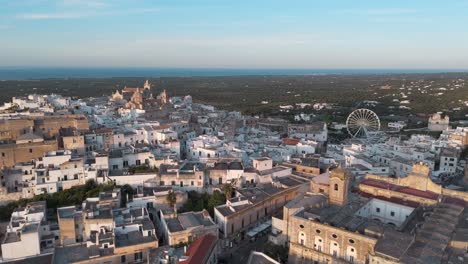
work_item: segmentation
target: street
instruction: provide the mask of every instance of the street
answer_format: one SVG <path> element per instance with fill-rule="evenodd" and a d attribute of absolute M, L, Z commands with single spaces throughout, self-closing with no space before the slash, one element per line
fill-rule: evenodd
<path fill-rule="evenodd" d="M 246 239 L 242 241 L 240 245 L 231 249 L 224 254 L 220 258 L 220 263 L 246 263 L 248 259 L 249 255 L 252 250 L 259 251 L 263 251 L 266 245 L 269 237 L 265 235 L 260 237 L 255 241 L 252 242 Z"/>

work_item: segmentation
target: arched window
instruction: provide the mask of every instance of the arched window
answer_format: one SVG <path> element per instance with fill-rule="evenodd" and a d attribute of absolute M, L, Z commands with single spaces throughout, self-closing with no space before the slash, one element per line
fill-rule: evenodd
<path fill-rule="evenodd" d="M 338 191 L 338 184 L 334 184 L 334 190 L 337 191 Z"/>
<path fill-rule="evenodd" d="M 307 245 L 306 244 L 306 236 L 304 232 L 299 232 L 298 241 L 299 244 L 303 246 Z"/>
<path fill-rule="evenodd" d="M 347 259 L 350 263 L 354 263 L 357 257 L 357 253 L 355 248 L 351 246 L 348 246 L 346 252 L 346 261 Z"/>
<path fill-rule="evenodd" d="M 323 239 L 319 236 L 315 236 L 314 247 L 315 250 L 321 252 L 324 247 L 323 246 Z"/>
<path fill-rule="evenodd" d="M 335 257 L 339 257 L 340 255 L 340 247 L 338 243 L 338 242 L 335 241 L 331 241 L 330 244 L 330 253 L 329 251 L 330 255 L 331 255 Z"/>

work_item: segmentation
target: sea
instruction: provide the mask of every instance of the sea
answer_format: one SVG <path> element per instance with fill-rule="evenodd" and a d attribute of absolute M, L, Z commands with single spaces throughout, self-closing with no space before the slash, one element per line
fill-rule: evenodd
<path fill-rule="evenodd" d="M 166 68 L 144 67 L 0 67 L 0 81 L 9 80 L 48 79 L 85 78 L 102 78 L 125 77 L 153 78 L 156 77 L 189 77 L 200 76 L 204 77 L 213 76 L 235 76 L 258 75 L 315 75 L 338 74 L 390 74 L 433 73 L 462 72 L 468 72 L 468 69 L 263 69 L 205 68 Z"/>

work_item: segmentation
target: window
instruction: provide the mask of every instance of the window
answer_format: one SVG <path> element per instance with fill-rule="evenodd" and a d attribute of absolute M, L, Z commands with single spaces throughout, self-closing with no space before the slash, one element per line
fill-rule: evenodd
<path fill-rule="evenodd" d="M 392 217 L 395 216 L 395 212 L 392 211 L 390 214 Z"/>
<path fill-rule="evenodd" d="M 123 161 L 123 167 L 128 167 L 128 161 Z"/>
<path fill-rule="evenodd" d="M 298 241 L 300 245 L 305 246 L 306 242 L 306 236 L 304 232 L 300 232 L 299 234 Z"/>
<path fill-rule="evenodd" d="M 334 184 L 334 190 L 337 191 L 338 191 L 338 184 Z"/>
<path fill-rule="evenodd" d="M 125 263 L 126 261 L 126 257 L 127 256 L 123 255 L 121 257 L 121 263 Z"/>
<path fill-rule="evenodd" d="M 180 181 L 180 187 L 183 187 L 184 186 L 183 181 Z"/>
<path fill-rule="evenodd" d="M 176 184 L 175 181 L 172 181 L 171 184 L 173 186 L 177 185 Z"/>
<path fill-rule="evenodd" d="M 334 238 L 337 238 L 337 235 L 336 234 L 332 234 L 333 239 Z"/>
<path fill-rule="evenodd" d="M 380 213 L 380 208 L 376 208 L 376 212 L 379 213 Z"/>
<path fill-rule="evenodd" d="M 31 154 L 33 152 L 31 148 L 30 147 L 29 151 Z"/>
<path fill-rule="evenodd" d="M 141 161 L 140 160 L 136 160 L 136 165 L 141 165 Z"/>
<path fill-rule="evenodd" d="M 134 254 L 135 261 L 141 262 L 143 259 L 143 254 L 142 252 L 138 252 Z"/>
<path fill-rule="evenodd" d="M 3 151 L 2 153 L 2 157 L 5 157 L 5 153 Z"/>
<path fill-rule="evenodd" d="M 164 181 L 160 181 L 160 185 L 163 186 L 165 185 L 165 182 Z"/>

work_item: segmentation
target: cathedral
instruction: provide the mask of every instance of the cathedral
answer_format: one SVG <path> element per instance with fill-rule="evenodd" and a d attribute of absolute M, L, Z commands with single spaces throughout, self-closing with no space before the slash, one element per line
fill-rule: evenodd
<path fill-rule="evenodd" d="M 142 88 L 138 87 L 134 88 L 125 86 L 122 91 L 116 90 L 112 95 L 112 100 L 117 101 L 125 102 L 125 109 L 141 109 L 156 107 L 163 107 L 167 102 L 167 95 L 165 90 L 155 99 L 153 96 L 151 89 L 151 85 L 147 79 Z"/>

